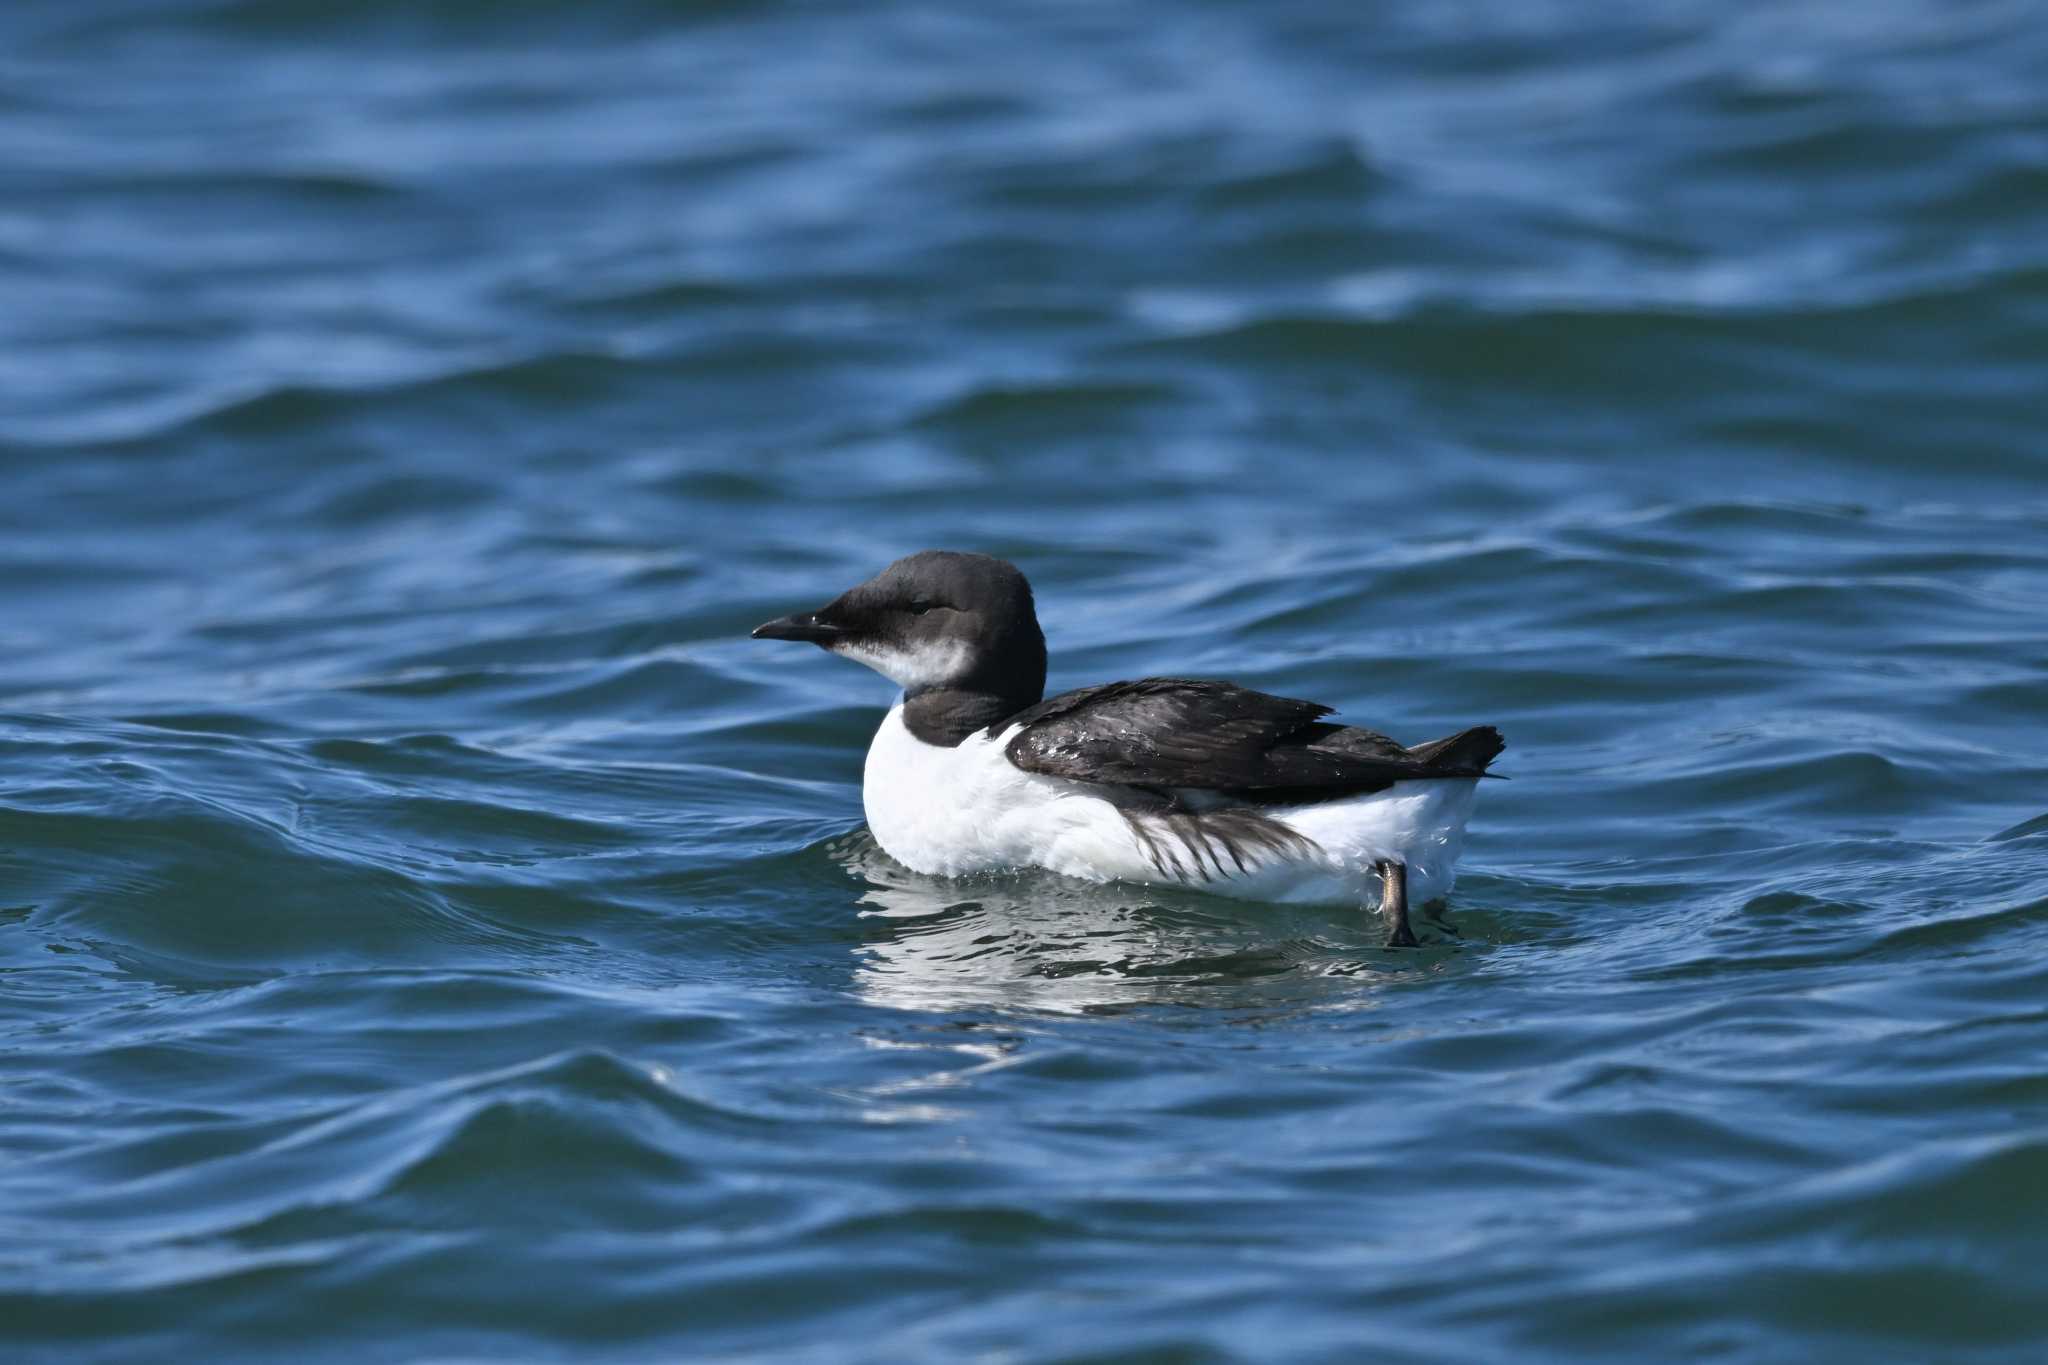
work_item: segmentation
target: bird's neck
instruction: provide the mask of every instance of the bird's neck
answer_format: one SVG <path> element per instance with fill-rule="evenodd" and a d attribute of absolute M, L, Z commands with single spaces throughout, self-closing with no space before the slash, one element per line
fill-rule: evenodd
<path fill-rule="evenodd" d="M 1037 703 L 1042 698 L 1042 686 L 1028 689 L 985 690 L 971 686 L 954 686 L 923 688 L 906 692 L 902 708 L 903 722 L 912 735 L 925 744 L 954 748 L 975 732 L 987 729 Z"/>
<path fill-rule="evenodd" d="M 972 653 L 973 666 L 962 675 L 943 684 L 907 689 L 903 706 L 903 721 L 912 735 L 926 744 L 954 748 L 975 732 L 986 729 L 1038 703 L 1043 698 L 1047 667 L 1044 637 L 1034 617 L 1027 617 L 1021 624 L 996 636 Z"/>

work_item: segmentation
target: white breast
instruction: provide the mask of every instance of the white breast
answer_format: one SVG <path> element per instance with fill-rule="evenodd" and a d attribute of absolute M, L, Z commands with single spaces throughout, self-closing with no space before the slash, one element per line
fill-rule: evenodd
<path fill-rule="evenodd" d="M 1173 827 L 1124 811 L 1102 795 L 1102 787 L 1021 772 L 1003 752 L 1013 730 L 991 737 L 979 732 L 952 748 L 926 744 L 907 730 L 900 702 L 884 718 L 867 755 L 862 794 L 870 829 L 886 853 L 917 872 L 946 876 L 1035 867 L 1090 880 L 1182 884 L 1229 896 L 1286 902 L 1362 904 L 1378 893 L 1373 864 L 1388 857 L 1408 864 L 1410 897 L 1419 904 L 1449 890 L 1476 782 L 1469 779 L 1398 783 L 1384 792 L 1305 806 L 1267 808 L 1259 813 L 1304 837 L 1284 850 L 1246 857 L 1244 869 L 1223 848 L 1205 843 L 1198 824 Z"/>
<path fill-rule="evenodd" d="M 863 798 L 870 829 L 886 852 L 914 870 L 939 875 L 962 875 L 993 870 L 1038 867 L 1099 880 L 1142 875 L 1125 823 L 1113 805 L 1081 784 L 1024 773 L 1010 764 L 1004 752 L 1009 733 L 991 737 L 979 731 L 953 748 L 926 744 L 907 730 L 900 701 L 886 716 L 871 745 L 864 774 Z"/>

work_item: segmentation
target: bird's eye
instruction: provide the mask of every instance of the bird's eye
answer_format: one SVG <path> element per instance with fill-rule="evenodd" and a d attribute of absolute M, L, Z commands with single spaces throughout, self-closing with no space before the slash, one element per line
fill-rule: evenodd
<path fill-rule="evenodd" d="M 924 599 L 916 599 L 910 605 L 910 610 L 912 614 L 921 616 L 928 613 L 933 607 L 933 603 Z"/>

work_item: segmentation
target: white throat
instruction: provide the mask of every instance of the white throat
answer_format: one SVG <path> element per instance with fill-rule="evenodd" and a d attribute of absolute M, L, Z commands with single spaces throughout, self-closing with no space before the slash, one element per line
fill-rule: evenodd
<path fill-rule="evenodd" d="M 835 653 L 871 668 L 907 690 L 940 686 L 964 676 L 969 667 L 969 651 L 965 641 L 949 640 L 905 648 L 850 643 L 833 646 Z"/>

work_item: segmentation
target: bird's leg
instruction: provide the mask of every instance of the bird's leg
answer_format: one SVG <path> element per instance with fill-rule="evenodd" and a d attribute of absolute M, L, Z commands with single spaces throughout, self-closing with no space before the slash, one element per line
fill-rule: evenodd
<path fill-rule="evenodd" d="M 1388 947 L 1419 947 L 1409 922 L 1407 896 L 1407 871 L 1404 862 L 1385 860 L 1375 864 L 1383 879 L 1383 890 L 1381 911 L 1388 928 Z"/>

